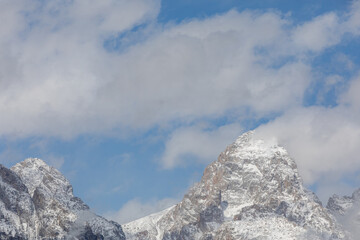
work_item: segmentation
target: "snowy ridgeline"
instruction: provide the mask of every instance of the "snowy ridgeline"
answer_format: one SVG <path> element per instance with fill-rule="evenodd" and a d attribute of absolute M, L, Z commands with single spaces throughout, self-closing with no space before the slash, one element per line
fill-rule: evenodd
<path fill-rule="evenodd" d="M 350 239 L 356 240 L 360 233 L 360 191 L 355 192 L 352 197 L 343 197 L 333 196 L 325 209 L 314 194 L 304 188 L 295 163 L 289 156 L 285 149 L 273 143 L 255 139 L 253 132 L 248 132 L 239 137 L 234 143 L 228 146 L 218 159 L 207 167 L 200 182 L 188 192 L 180 203 L 168 209 L 121 226 L 96 215 L 78 198 L 73 196 L 72 186 L 62 174 L 39 159 L 28 159 L 8 169 L 0 165 L 0 239 L 124 239 L 137 240 L 217 240 L 227 239 L 242 240 L 310 240 Z"/>

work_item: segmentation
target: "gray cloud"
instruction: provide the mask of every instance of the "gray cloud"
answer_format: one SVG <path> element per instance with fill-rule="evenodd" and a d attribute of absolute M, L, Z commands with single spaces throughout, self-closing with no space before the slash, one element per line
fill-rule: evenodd
<path fill-rule="evenodd" d="M 83 1 L 61 3 L 54 1 L 37 10 L 39 2 L 28 4 L 20 1 L 9 18 L 11 29 L 4 27 L 0 31 L 9 40 L 0 45 L 1 51 L 5 52 L 0 69 L 2 92 L 0 99 L 0 110 L 3 114 L 0 123 L 0 134 L 5 135 L 27 136 L 34 135 L 72 137 L 85 133 L 108 133 L 115 129 L 147 129 L 154 126 L 174 122 L 190 122 L 200 118 L 224 116 L 229 110 L 242 114 L 242 109 L 249 108 L 259 116 L 266 114 L 285 111 L 292 107 L 301 105 L 304 92 L 312 79 L 310 66 L 297 56 L 308 49 L 306 45 L 291 40 L 298 28 L 289 28 L 289 22 L 278 13 L 270 12 L 263 13 L 234 11 L 202 20 L 192 20 L 160 29 L 152 26 L 152 32 L 145 41 L 137 43 L 120 53 L 106 51 L 102 44 L 106 38 L 127 30 L 138 24 L 154 22 L 160 4 L 156 1 L 140 1 L 121 1 L 120 5 L 109 1 L 84 5 Z M 293 61 L 273 67 L 284 58 L 294 56 Z M 25 17 L 18 12 L 24 8 L 30 13 Z M 326 47 L 337 42 L 322 42 L 320 47 Z M 336 23 L 336 19 L 328 24 Z"/>
<path fill-rule="evenodd" d="M 127 30 L 138 24 L 151 21 L 156 17 L 160 6 L 159 1 L 145 1 L 141 0 L 131 1 L 110 1 L 94 1 L 13 1 L 12 4 L 1 2 L 1 10 L 6 12 L 2 17 L 6 24 L 2 24 L 0 31 L 1 38 L 0 45 L 1 58 L 0 77 L 1 94 L 0 99 L 0 109 L 2 116 L 0 123 L 0 134 L 24 136 L 33 135 L 71 136 L 95 129 L 101 119 L 101 112 L 95 112 L 96 93 L 101 85 L 106 83 L 109 77 L 107 73 L 111 70 L 110 62 L 112 57 L 104 49 L 102 45 L 106 38 Z M 89 125 L 79 123 L 84 122 L 89 119 Z"/>

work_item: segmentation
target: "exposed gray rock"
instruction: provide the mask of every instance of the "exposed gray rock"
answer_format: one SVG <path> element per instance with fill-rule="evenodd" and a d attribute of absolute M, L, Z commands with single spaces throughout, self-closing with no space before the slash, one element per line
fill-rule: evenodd
<path fill-rule="evenodd" d="M 142 239 L 138 233 L 147 233 L 147 239 L 157 240 L 168 239 L 238 239 L 246 240 L 255 239 L 346 239 L 346 233 L 342 231 L 336 221 L 321 204 L 316 196 L 304 188 L 295 163 L 289 156 L 285 149 L 272 142 L 255 139 L 253 132 L 248 132 L 240 137 L 220 154 L 217 161 L 210 164 L 205 170 L 201 181 L 197 184 L 186 194 L 181 202 L 172 208 L 155 217 L 151 216 L 123 225 L 126 234 L 128 239 Z"/>
<path fill-rule="evenodd" d="M 360 189 L 358 189 L 350 196 L 345 196 L 341 197 L 337 195 L 333 195 L 328 201 L 327 205 L 327 209 L 332 213 L 343 226 L 347 230 L 351 233 L 353 239 L 358 239 L 360 235 Z"/>
<path fill-rule="evenodd" d="M 0 166 L 0 239 L 31 239 L 36 237 L 37 233 L 36 227 L 38 222 L 38 219 L 36 214 L 35 207 L 26 187 L 21 180 L 15 173 L 1 165 Z"/>
<path fill-rule="evenodd" d="M 74 196 L 72 186 L 64 176 L 57 170 L 49 166 L 40 159 L 31 158 L 15 165 L 11 170 L 0 165 L 0 239 L 53 239 L 87 239 L 124 240 L 125 236 L 120 225 L 112 221 L 109 221 L 91 212 L 86 204 L 81 199 Z"/>

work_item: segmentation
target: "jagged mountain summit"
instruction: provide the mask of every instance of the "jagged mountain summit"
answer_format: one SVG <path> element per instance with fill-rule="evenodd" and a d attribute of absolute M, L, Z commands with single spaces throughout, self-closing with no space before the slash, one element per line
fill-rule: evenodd
<path fill-rule="evenodd" d="M 109 221 L 91 212 L 89 208 L 81 199 L 74 196 L 72 186 L 64 176 L 57 170 L 49 166 L 42 160 L 35 158 L 29 158 L 9 169 L 0 165 L 0 239 L 30 239 L 72 239 L 76 240 L 95 239 L 121 240 L 125 238 L 124 234 L 120 225 L 112 221 Z"/>
<path fill-rule="evenodd" d="M 350 196 L 345 196 L 341 197 L 337 195 L 333 195 L 329 200 L 327 204 L 327 207 L 331 213 L 335 216 L 339 223 L 343 225 L 344 229 L 348 230 L 352 235 L 352 239 L 359 239 L 360 233 L 360 189 L 358 189 Z"/>
<path fill-rule="evenodd" d="M 334 218 L 321 204 L 317 197 L 311 192 L 304 188 L 295 163 L 289 156 L 285 149 L 275 144 L 254 138 L 254 132 L 248 132 L 241 136 L 221 153 L 217 160 L 207 167 L 200 182 L 190 189 L 179 204 L 161 212 L 123 225 L 127 239 L 156 240 L 176 240 L 181 239 L 198 240 L 232 240 L 263 240 L 272 239 L 276 240 L 309 239 L 313 240 L 328 239 L 348 239 L 347 233 L 343 231 Z"/>

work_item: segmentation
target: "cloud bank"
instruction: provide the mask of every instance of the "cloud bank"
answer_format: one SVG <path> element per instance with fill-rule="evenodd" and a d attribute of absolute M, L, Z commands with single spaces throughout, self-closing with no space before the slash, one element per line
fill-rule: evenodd
<path fill-rule="evenodd" d="M 1 17 L 9 23 L 0 28 L 1 39 L 0 112 L 4 113 L 0 121 L 0 135 L 73 137 L 87 133 L 108 133 L 116 129 L 147 129 L 175 122 L 188 123 L 203 118 L 221 117 L 231 111 L 242 117 L 246 109 L 250 109 L 257 117 L 276 112 L 281 112 L 302 104 L 304 92 L 312 80 L 311 67 L 305 58 L 308 51 L 318 51 L 338 43 L 345 30 L 338 34 L 337 30 L 345 24 L 333 13 L 321 16 L 300 26 L 294 26 L 288 18 L 276 12 L 241 12 L 233 11 L 200 20 L 194 19 L 177 24 L 161 26 L 155 22 L 159 7 L 159 1 L 108 1 L 85 3 L 82 1 L 54 1 L 50 2 L 36 1 L 17 1 L 13 3 L 2 3 L 1 9 L 7 13 Z M 133 34 L 142 40 L 120 51 L 110 51 L 103 46 L 107 40 L 115 37 L 116 43 L 120 44 Z M 357 30 L 353 23 L 346 32 Z"/>

